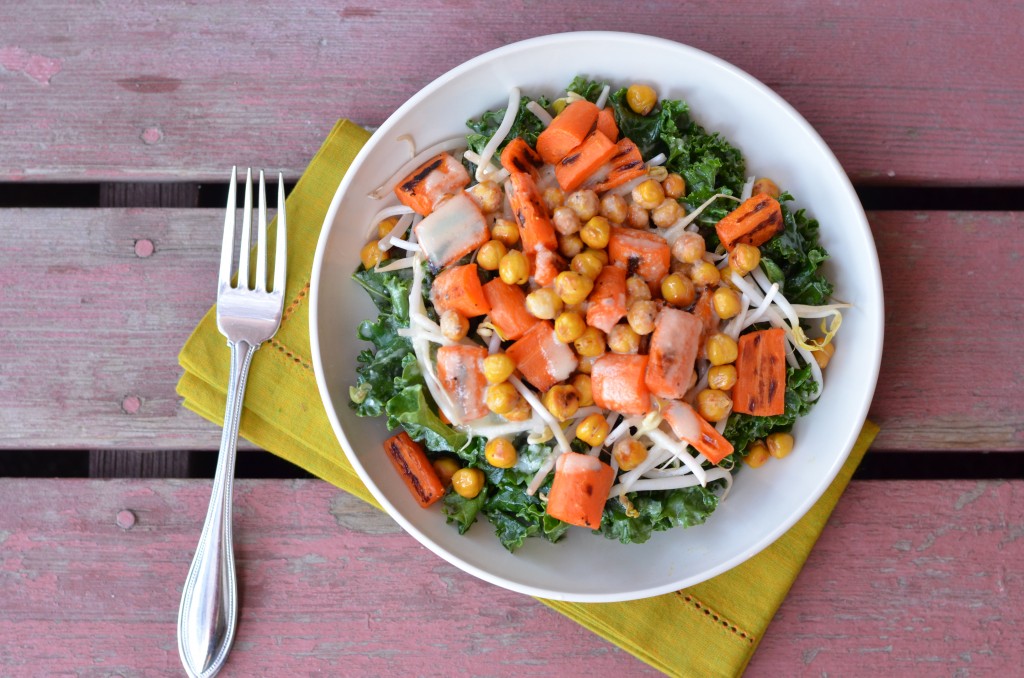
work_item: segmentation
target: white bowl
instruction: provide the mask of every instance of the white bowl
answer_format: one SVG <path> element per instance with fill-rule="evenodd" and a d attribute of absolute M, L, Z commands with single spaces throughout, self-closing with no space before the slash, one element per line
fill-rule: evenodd
<path fill-rule="evenodd" d="M 883 320 L 882 286 L 875 247 L 863 210 L 849 181 L 833 154 L 809 124 L 774 92 L 744 72 L 707 53 L 666 40 L 624 33 L 582 32 L 541 37 L 505 46 L 464 63 L 426 86 L 389 117 L 360 152 L 333 199 L 320 236 L 312 274 L 311 341 L 316 376 L 324 405 L 337 437 L 363 481 L 396 521 L 427 548 L 470 574 L 511 590 L 546 598 L 584 602 L 612 602 L 659 595 L 704 581 L 741 563 L 771 544 L 807 512 L 833 480 L 849 454 L 866 415 L 876 382 L 881 352 Z M 356 417 L 347 402 L 358 351 L 368 346 L 355 335 L 359 321 L 377 316 L 366 294 L 351 279 L 370 219 L 380 205 L 366 196 L 404 163 L 408 150 L 398 137 L 409 133 L 419 148 L 466 133 L 465 120 L 506 105 L 510 87 L 519 86 L 524 94 L 557 96 L 578 73 L 619 86 L 639 81 L 654 85 L 661 96 L 686 100 L 695 119 L 711 131 L 719 131 L 745 154 L 749 174 L 771 176 L 821 223 L 821 240 L 832 256 L 827 273 L 836 285 L 835 298 L 854 304 L 846 313 L 837 343 L 840 349 L 827 369 L 825 389 L 815 408 L 795 426 L 796 448 L 790 456 L 738 474 L 731 494 L 703 526 L 657 533 L 645 544 L 627 546 L 574 527 L 557 545 L 534 537 L 513 555 L 504 549 L 483 517 L 464 537 L 446 522 L 441 508 L 420 509 L 381 450 L 387 434 L 383 421 Z"/>

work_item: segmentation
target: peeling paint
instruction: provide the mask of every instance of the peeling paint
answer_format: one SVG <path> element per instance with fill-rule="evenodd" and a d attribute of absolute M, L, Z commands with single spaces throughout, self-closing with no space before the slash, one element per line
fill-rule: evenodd
<path fill-rule="evenodd" d="M 20 47 L 12 46 L 0 47 L 0 67 L 10 72 L 21 73 L 27 76 L 43 86 L 49 86 L 52 78 L 61 72 L 63 64 L 62 60 L 32 53 Z"/>

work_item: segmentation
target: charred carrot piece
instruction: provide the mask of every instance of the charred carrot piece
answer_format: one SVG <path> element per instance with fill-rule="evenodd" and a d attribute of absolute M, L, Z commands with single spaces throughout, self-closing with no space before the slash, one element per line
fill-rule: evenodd
<path fill-rule="evenodd" d="M 555 165 L 555 173 L 556 179 L 562 189 L 566 191 L 573 191 L 583 184 L 585 180 L 604 166 L 618 151 L 617 146 L 605 136 L 602 132 L 595 130 L 577 147 Z"/>
<path fill-rule="evenodd" d="M 535 253 L 541 249 L 556 250 L 558 245 L 555 231 L 545 204 L 533 178 L 528 173 L 515 173 L 510 176 L 511 191 L 508 197 L 519 229 L 524 253 L 528 254 Z"/>
<path fill-rule="evenodd" d="M 701 342 L 703 326 L 700 320 L 688 312 L 664 306 L 658 313 L 648 349 L 649 360 L 645 380 L 650 392 L 661 398 L 674 399 L 682 398 L 688 390 L 690 379 Z"/>
<path fill-rule="evenodd" d="M 506 349 L 506 355 L 512 359 L 523 378 L 540 391 L 546 391 L 556 384 L 568 378 L 577 367 L 578 361 L 572 348 L 558 340 L 550 322 L 542 321 L 534 325 L 519 339 Z"/>
<path fill-rule="evenodd" d="M 583 187 L 601 193 L 633 180 L 646 172 L 646 168 L 639 150 L 635 143 L 626 137 L 616 143 L 617 151 L 604 166 L 584 182 Z"/>
<path fill-rule="evenodd" d="M 668 422 L 672 430 L 680 439 L 694 447 L 710 461 L 716 465 L 732 453 L 734 449 L 732 444 L 716 430 L 714 426 L 706 420 L 687 403 L 680 401 L 671 401 L 661 412 L 664 420 Z"/>
<path fill-rule="evenodd" d="M 738 342 L 738 354 L 735 364 L 737 371 L 737 380 L 733 390 L 733 411 L 758 416 L 774 416 L 783 414 L 785 410 L 785 394 L 786 386 L 785 329 L 773 328 L 741 335 Z"/>
<path fill-rule="evenodd" d="M 485 403 L 485 393 L 487 384 L 483 371 L 483 360 L 488 354 L 487 349 L 481 346 L 452 345 L 439 347 L 436 355 L 438 378 L 443 388 L 449 393 L 465 415 L 468 421 L 488 415 L 489 411 Z"/>
<path fill-rule="evenodd" d="M 401 202 L 423 216 L 430 214 L 437 203 L 446 195 L 454 194 L 465 188 L 470 182 L 469 174 L 461 163 L 448 153 L 441 153 L 425 162 L 396 186 L 395 193 Z"/>
<path fill-rule="evenodd" d="M 500 156 L 501 165 L 511 174 L 518 173 L 525 173 L 537 178 L 539 168 L 543 165 L 543 161 L 540 157 L 522 137 L 517 137 L 506 145 Z"/>
<path fill-rule="evenodd" d="M 748 199 L 717 223 L 716 231 L 723 246 L 730 252 L 737 243 L 744 243 L 756 246 L 760 246 L 782 231 L 784 226 L 781 208 L 777 200 L 766 194 L 759 194 Z"/>
<path fill-rule="evenodd" d="M 568 105 L 551 123 L 538 137 L 536 145 L 537 152 L 544 161 L 550 164 L 554 164 L 560 161 L 582 142 L 596 127 L 599 110 L 595 104 L 585 100 L 578 100 Z"/>
<path fill-rule="evenodd" d="M 626 302 L 626 269 L 616 266 L 605 266 L 594 281 L 594 286 L 588 298 L 589 304 L 586 313 L 586 323 L 607 333 L 625 316 L 627 311 Z"/>
<path fill-rule="evenodd" d="M 450 308 L 469 318 L 487 314 L 491 310 L 482 289 L 476 263 L 470 263 L 465 265 L 445 268 L 435 279 L 431 288 L 431 300 L 438 311 L 442 313 Z"/>
<path fill-rule="evenodd" d="M 564 258 L 550 250 L 545 249 L 541 249 L 534 255 L 527 255 L 530 260 L 533 279 L 541 286 L 547 286 L 553 283 L 556 276 L 567 269 L 567 264 Z"/>
<path fill-rule="evenodd" d="M 385 441 L 384 448 L 388 457 L 419 504 L 425 508 L 442 498 L 444 492 L 444 488 L 421 445 L 411 439 L 407 432 L 403 431 Z"/>
<path fill-rule="evenodd" d="M 612 227 L 608 244 L 608 252 L 610 260 L 613 264 L 624 267 L 629 275 L 636 274 L 652 285 L 659 284 L 663 277 L 669 273 L 671 261 L 671 250 L 665 239 L 654 233 L 630 228 Z"/>
<path fill-rule="evenodd" d="M 525 300 L 525 293 L 517 286 L 507 284 L 499 278 L 495 278 L 483 286 L 483 292 L 486 300 L 490 307 L 490 318 L 493 323 L 500 331 L 503 338 L 509 340 L 515 340 L 520 338 L 540 320 L 527 311 Z"/>
<path fill-rule="evenodd" d="M 438 205 L 432 213 L 420 221 L 414 228 L 419 244 L 435 271 L 457 260 L 477 248 L 490 239 L 490 232 L 487 221 L 480 209 L 472 199 L 461 191 Z"/>
<path fill-rule="evenodd" d="M 644 415 L 651 409 L 650 393 L 645 380 L 646 371 L 649 359 L 648 355 L 605 353 L 593 363 L 591 377 L 592 398 L 597 406 L 629 415 Z"/>
<path fill-rule="evenodd" d="M 600 110 L 598 114 L 596 125 L 597 130 L 602 132 L 607 138 L 613 142 L 617 142 L 619 135 L 619 130 L 614 117 L 613 109 L 607 107 Z"/>
<path fill-rule="evenodd" d="M 592 529 L 599 529 L 606 500 L 615 478 L 615 472 L 609 465 L 594 457 L 569 451 L 558 458 L 555 465 L 555 473 L 549 493 L 546 510 L 547 514 L 566 523 Z"/>

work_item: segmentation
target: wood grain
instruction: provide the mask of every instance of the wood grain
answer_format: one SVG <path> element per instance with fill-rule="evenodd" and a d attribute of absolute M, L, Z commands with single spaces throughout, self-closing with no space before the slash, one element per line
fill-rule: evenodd
<path fill-rule="evenodd" d="M 197 321 L 214 301 L 214 283 L 219 247 L 221 210 L 117 209 L 81 210 L 0 210 L 0 233 L 22 232 L 22 238 L 0 240 L 0 340 L 5 356 L 0 363 L 0 449 L 86 449 L 110 447 L 141 449 L 217 449 L 220 430 L 182 408 L 173 388 L 181 372 L 175 357 Z M 1021 307 L 1024 272 L 1019 265 L 1024 246 L 1017 235 L 1024 226 L 1022 213 L 891 213 L 869 214 L 879 249 L 885 287 L 887 325 L 882 370 L 871 416 L 883 426 L 874 450 L 1024 450 L 1024 432 L 1019 405 L 1024 383 L 1024 347 L 1006 313 Z M 60 376 L 50 379 L 37 378 L 41 368 Z"/>
<path fill-rule="evenodd" d="M 623 4 L 609 0 L 568 5 L 515 0 L 464 4 L 435 0 L 419 3 L 415 12 L 399 1 L 308 3 L 268 15 L 239 0 L 197 5 L 175 2 L 89 3 L 37 0 L 30 4 L 4 3 L 0 9 L 0 104 L 5 123 L 0 138 L 0 181 L 221 181 L 224 168 L 240 162 L 283 169 L 290 180 L 298 176 L 336 119 L 346 117 L 364 125 L 378 125 L 413 93 L 451 68 L 490 49 L 543 33 L 582 30 L 625 30 L 673 39 L 729 60 L 776 90 L 817 128 L 855 181 L 876 184 L 1012 185 L 1021 181 L 1019 158 L 1024 154 L 1024 62 L 1019 29 L 1024 23 L 1024 5 L 993 0 L 970 3 L 970 21 L 963 20 L 963 4 L 940 0 L 893 4 L 858 0 L 841 4 L 800 2 L 772 6 L 751 0 L 713 5 L 700 2 Z"/>
<path fill-rule="evenodd" d="M 302 675 L 320 672 L 336 675 L 655 675 L 650 668 L 532 599 L 488 585 L 455 569 L 417 544 L 384 515 L 322 481 L 242 481 L 237 486 L 236 533 L 244 611 L 228 669 L 235 675 Z M 852 669 L 889 675 L 1012 675 L 1024 660 L 1018 629 L 1024 621 L 1024 584 L 1018 564 L 1024 555 L 1024 482 L 875 482 L 852 483 L 755 655 L 747 676 L 840 675 Z M 207 481 L 0 480 L 7 509 L 0 520 L 0 617 L 0 674 L 163 675 L 179 670 L 173 630 L 180 590 L 208 496 Z"/>

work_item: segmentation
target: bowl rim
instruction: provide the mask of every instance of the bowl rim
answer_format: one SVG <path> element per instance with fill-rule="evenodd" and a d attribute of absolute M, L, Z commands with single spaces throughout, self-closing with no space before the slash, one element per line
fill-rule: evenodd
<path fill-rule="evenodd" d="M 573 602 L 620 602 L 662 595 L 708 580 L 745 562 L 772 544 L 801 520 L 829 488 L 848 459 L 866 419 L 877 384 L 881 361 L 884 330 L 884 302 L 880 264 L 868 221 L 852 183 L 829 146 L 795 108 L 773 90 L 740 68 L 706 51 L 669 39 L 636 33 L 611 31 L 574 31 L 532 37 L 487 51 L 452 68 L 424 86 L 391 114 L 356 155 L 332 198 L 319 235 L 311 273 L 309 321 L 311 357 L 319 393 L 336 438 L 360 478 L 377 501 L 405 531 L 438 556 L 473 576 L 506 589 L 537 597 Z M 698 573 L 669 583 L 624 593 L 568 593 L 508 580 L 464 560 L 428 537 L 403 516 L 375 484 L 349 442 L 332 403 L 321 354 L 319 310 L 320 284 L 327 243 L 343 198 L 364 160 L 411 109 L 449 82 L 481 65 L 521 51 L 548 47 L 555 43 L 585 42 L 595 40 L 629 42 L 644 46 L 655 44 L 686 53 L 724 68 L 776 103 L 822 152 L 836 184 L 858 209 L 854 216 L 867 234 L 866 243 L 871 255 L 868 261 L 858 262 L 860 275 L 869 276 L 872 289 L 877 290 L 878 305 L 863 309 L 876 329 L 872 344 L 873 351 L 864 365 L 868 372 L 864 398 L 851 413 L 851 420 L 857 423 L 841 443 L 842 452 L 795 510 L 771 530 L 731 558 Z"/>

